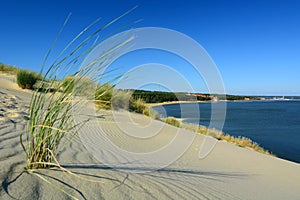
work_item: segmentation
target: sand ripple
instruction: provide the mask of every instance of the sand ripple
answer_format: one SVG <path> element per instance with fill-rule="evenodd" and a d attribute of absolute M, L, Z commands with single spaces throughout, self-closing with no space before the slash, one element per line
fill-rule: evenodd
<path fill-rule="evenodd" d="M 33 173 L 25 172 L 26 159 L 19 142 L 19 136 L 25 129 L 28 117 L 28 101 L 30 95 L 22 97 L 15 92 L 0 89 L 0 199 L 72 199 L 60 190 L 63 190 L 77 199 L 228 199 L 232 200 L 245 199 L 300 199 L 300 165 L 245 149 L 223 142 L 218 142 L 212 153 L 206 158 L 202 160 L 198 159 L 199 148 L 203 141 L 203 136 L 197 135 L 192 145 L 177 161 L 162 169 L 151 171 L 151 169 L 139 169 L 121 164 L 113 168 L 105 165 L 95 158 L 85 147 L 78 136 L 71 138 L 66 137 L 60 149 L 61 153 L 58 159 L 64 168 L 72 172 L 71 174 L 55 168 L 38 170 Z M 165 143 L 173 138 L 171 134 L 175 127 L 167 126 L 161 129 L 164 135 L 156 135 L 150 138 L 148 142 L 144 138 L 140 141 L 123 134 L 122 128 L 116 127 L 111 114 L 104 112 L 99 114 L 98 118 L 102 127 L 106 132 L 108 137 L 117 145 L 132 152 L 147 152 L 162 147 Z M 118 160 L 118 156 L 103 150 L 105 156 Z M 136 115 L 137 120 L 131 123 L 143 122 L 143 118 Z M 96 140 L 96 136 L 91 132 L 89 137 Z M 153 122 L 155 126 L 161 125 L 161 122 Z M 138 132 L 143 135 L 143 130 Z"/>

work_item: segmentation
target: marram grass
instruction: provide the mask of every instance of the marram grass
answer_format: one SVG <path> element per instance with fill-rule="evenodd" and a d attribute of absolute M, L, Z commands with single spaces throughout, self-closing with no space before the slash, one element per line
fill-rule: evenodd
<path fill-rule="evenodd" d="M 164 119 L 165 123 L 169 124 L 176 127 L 180 127 L 181 126 L 181 122 L 175 118 L 173 117 L 166 117 L 168 118 Z"/>
<path fill-rule="evenodd" d="M 234 136 L 230 135 L 218 130 L 214 129 L 210 129 L 204 126 L 186 123 L 181 123 L 179 127 L 182 128 L 193 131 L 194 132 L 205 135 L 208 135 L 219 140 L 228 142 L 236 145 L 240 147 L 245 148 L 251 149 L 258 152 L 269 155 L 276 156 L 269 151 L 260 146 L 259 144 L 253 141 L 249 138 L 240 136 Z M 168 123 L 171 124 L 172 126 L 172 123 Z"/>
<path fill-rule="evenodd" d="M 96 23 L 89 25 L 73 39 L 66 46 L 49 67 L 43 75 L 41 81 L 38 86 L 34 91 L 30 103 L 29 118 L 26 130 L 20 136 L 20 142 L 27 159 L 27 164 L 26 168 L 31 170 L 40 168 L 61 167 L 57 160 L 57 156 L 62 148 L 63 142 L 73 138 L 84 123 L 76 124 L 73 118 L 73 107 L 86 103 L 81 101 L 74 102 L 74 98 L 78 99 L 82 95 L 87 96 L 81 92 L 87 92 L 86 87 L 86 81 L 97 83 L 99 77 L 99 73 L 132 39 L 132 37 L 123 41 L 115 43 L 99 55 L 96 59 L 91 61 L 79 70 L 79 64 L 97 44 L 92 41 L 96 38 L 101 31 L 131 11 L 130 10 L 111 22 L 97 29 L 85 38 L 79 41 Z M 54 44 L 50 49 L 45 58 L 40 75 L 42 74 L 46 64 L 45 64 L 54 46 Z M 65 27 L 69 17 L 68 17 L 57 37 L 54 43 L 55 44 L 64 27 Z M 93 91 L 88 91 L 90 94 L 89 100 L 94 100 Z M 57 77 L 64 79 L 67 81 L 58 81 Z M 73 76 L 66 78 L 72 72 Z M 75 66 L 78 70 L 74 72 Z"/>

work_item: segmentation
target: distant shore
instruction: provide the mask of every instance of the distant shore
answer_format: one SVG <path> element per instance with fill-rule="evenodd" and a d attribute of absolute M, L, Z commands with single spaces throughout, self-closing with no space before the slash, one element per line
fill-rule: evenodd
<path fill-rule="evenodd" d="M 147 103 L 147 105 L 151 107 L 158 106 L 168 105 L 175 104 L 190 103 L 209 103 L 212 101 L 169 101 L 169 102 L 153 103 Z"/>
<path fill-rule="evenodd" d="M 147 105 L 151 107 L 160 106 L 176 104 L 193 103 L 210 103 L 227 102 L 266 102 L 281 101 L 285 102 L 290 101 L 300 101 L 300 99 L 286 99 L 282 100 L 274 99 L 265 99 L 263 100 L 228 100 L 210 101 L 172 101 L 168 102 L 154 103 L 147 103 Z"/>
<path fill-rule="evenodd" d="M 193 103 L 210 103 L 227 102 L 250 102 L 267 101 L 272 101 L 270 100 L 221 100 L 217 101 L 172 101 L 168 102 L 154 103 L 147 103 L 147 105 L 151 107 L 167 105 L 176 104 Z"/>

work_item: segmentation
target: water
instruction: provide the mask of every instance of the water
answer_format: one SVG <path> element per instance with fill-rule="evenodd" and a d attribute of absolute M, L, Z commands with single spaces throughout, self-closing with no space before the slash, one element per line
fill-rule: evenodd
<path fill-rule="evenodd" d="M 257 101 L 255 102 L 227 102 L 226 116 L 224 125 L 223 132 L 236 136 L 244 136 L 249 138 L 258 143 L 263 147 L 281 158 L 300 163 L 300 101 Z M 191 123 L 199 123 L 200 125 L 209 126 L 211 114 L 211 103 L 199 103 L 200 117 L 200 121 L 196 117 L 184 118 L 184 122 Z M 164 116 L 173 116 L 181 119 L 182 112 L 181 114 L 180 104 L 173 104 L 169 105 L 159 106 L 152 108 Z M 188 105 L 184 105 L 184 112 L 194 113 L 192 108 L 196 104 L 190 105 L 190 111 Z"/>

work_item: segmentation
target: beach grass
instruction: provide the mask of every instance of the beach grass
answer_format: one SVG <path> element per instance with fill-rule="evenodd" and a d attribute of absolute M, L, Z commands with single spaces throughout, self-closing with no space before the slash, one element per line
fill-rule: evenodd
<path fill-rule="evenodd" d="M 159 119 L 166 123 L 176 127 L 183 128 L 203 135 L 207 135 L 217 139 L 217 140 L 224 141 L 234 144 L 240 147 L 245 148 L 251 149 L 258 152 L 269 155 L 276 156 L 268 150 L 267 150 L 262 147 L 256 142 L 255 142 L 249 138 L 241 136 L 233 136 L 216 129 L 211 129 L 204 126 L 193 124 L 181 122 L 177 119 L 173 117 L 168 117 L 164 119 Z"/>
<path fill-rule="evenodd" d="M 0 63 L 0 71 L 6 73 L 16 75 L 18 73 L 19 69 L 17 67 L 8 65 L 6 64 Z"/>
<path fill-rule="evenodd" d="M 173 117 L 168 117 L 162 121 L 164 121 L 164 122 L 173 126 L 177 127 L 181 127 L 181 122 L 175 118 Z"/>
<path fill-rule="evenodd" d="M 49 51 L 46 56 L 39 76 L 42 76 L 40 83 L 34 91 L 31 99 L 29 113 L 29 118 L 26 130 L 20 136 L 20 142 L 27 159 L 27 164 L 26 169 L 32 169 L 56 167 L 61 167 L 57 160 L 57 156 L 62 148 L 63 140 L 67 141 L 73 138 L 77 133 L 80 128 L 87 120 L 79 123 L 74 123 L 73 110 L 76 106 L 82 106 L 88 101 L 93 101 L 95 91 L 91 90 L 93 83 L 97 83 L 99 76 L 99 72 L 119 53 L 120 49 L 132 40 L 132 36 L 125 40 L 116 42 L 102 52 L 98 57 L 86 64 L 81 68 L 78 66 L 97 44 L 98 34 L 112 24 L 133 10 L 134 8 L 119 17 L 90 33 L 85 38 L 81 39 L 98 21 L 98 20 L 88 26 L 74 38 L 70 41 L 48 68 L 46 68 L 46 62 L 56 42 L 71 16 L 68 17 Z M 57 81 L 57 77 L 62 77 L 63 81 Z M 68 76 L 72 70 L 73 77 Z M 82 96 L 84 100 L 74 100 L 81 99 Z"/>
<path fill-rule="evenodd" d="M 130 111 L 131 111 L 142 114 L 149 117 L 153 119 L 157 119 L 158 120 L 160 119 L 160 115 L 149 106 L 143 99 L 139 98 L 137 99 L 131 98 L 130 101 L 130 105 L 129 107 Z"/>
<path fill-rule="evenodd" d="M 248 148 L 264 154 L 275 156 L 274 154 L 260 146 L 259 144 L 253 141 L 249 138 L 241 136 L 233 136 L 225 133 L 219 130 L 213 129 L 208 129 L 207 127 L 203 126 L 198 126 L 198 128 L 194 128 L 198 125 L 194 125 L 188 124 L 183 123 L 182 127 L 188 129 L 192 130 L 196 130 L 196 132 L 201 134 L 208 135 L 222 141 L 225 141 L 236 145 L 243 148 Z"/>

